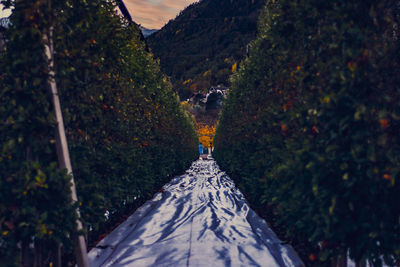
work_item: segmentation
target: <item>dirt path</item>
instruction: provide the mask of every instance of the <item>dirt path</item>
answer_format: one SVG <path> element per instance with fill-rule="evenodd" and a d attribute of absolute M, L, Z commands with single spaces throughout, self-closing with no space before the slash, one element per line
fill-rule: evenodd
<path fill-rule="evenodd" d="M 291 247 L 280 242 L 264 221 L 255 214 L 249 207 L 241 192 L 235 186 L 233 182 L 226 174 L 222 172 L 213 160 L 202 161 L 198 159 L 184 175 L 176 177 L 168 184 L 163 187 L 163 193 L 159 193 L 150 201 L 144 205 L 108 236 L 100 242 L 98 246 L 90 251 L 89 260 L 92 266 L 206 266 L 210 267 L 219 266 L 303 266 L 302 262 Z"/>

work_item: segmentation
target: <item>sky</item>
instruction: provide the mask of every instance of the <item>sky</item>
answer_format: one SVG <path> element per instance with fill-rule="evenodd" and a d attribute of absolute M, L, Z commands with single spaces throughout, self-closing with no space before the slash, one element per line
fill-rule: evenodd
<path fill-rule="evenodd" d="M 199 1 L 197 0 L 123 0 L 132 17 L 135 22 L 149 29 L 159 29 L 167 23 L 170 19 L 174 19 L 179 12 L 192 3 Z M 10 14 L 10 10 L 2 11 L 3 7 L 0 3 L 0 17 L 8 17 Z"/>
<path fill-rule="evenodd" d="M 132 17 L 135 22 L 149 29 L 159 29 L 167 23 L 170 19 L 174 19 L 178 13 L 182 10 L 187 6 L 194 2 L 198 2 L 198 0 L 123 0 Z"/>

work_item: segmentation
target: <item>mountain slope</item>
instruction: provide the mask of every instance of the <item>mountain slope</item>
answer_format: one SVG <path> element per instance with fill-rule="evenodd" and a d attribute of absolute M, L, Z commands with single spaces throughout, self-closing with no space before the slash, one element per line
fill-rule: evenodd
<path fill-rule="evenodd" d="M 144 37 L 146 38 L 154 33 L 158 31 L 158 29 L 148 29 L 142 26 L 140 26 L 140 29 Z"/>
<path fill-rule="evenodd" d="M 180 96 L 185 98 L 195 91 L 204 91 L 212 85 L 228 85 L 228 79 L 235 67 L 231 68 L 246 54 L 246 45 L 255 38 L 258 15 L 264 3 L 262 0 L 204 0 L 189 6 L 159 31 L 147 38 L 148 43 L 156 57 L 160 58 L 162 68 L 165 73 L 170 76 L 173 83 Z"/>

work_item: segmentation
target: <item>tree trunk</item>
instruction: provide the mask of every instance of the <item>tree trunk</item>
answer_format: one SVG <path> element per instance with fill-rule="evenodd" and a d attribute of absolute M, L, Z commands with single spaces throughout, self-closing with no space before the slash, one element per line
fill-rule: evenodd
<path fill-rule="evenodd" d="M 30 253 L 29 242 L 25 241 L 22 241 L 21 244 L 21 267 L 28 267 L 32 266 L 32 262 L 31 260 Z"/>
<path fill-rule="evenodd" d="M 34 254 L 34 267 L 40 267 L 44 265 L 43 260 L 42 250 L 42 246 L 41 246 L 40 242 L 36 241 L 35 243 Z"/>
<path fill-rule="evenodd" d="M 336 257 L 336 258 L 332 260 L 332 265 L 330 266 L 335 267 L 347 267 L 347 258 L 344 253 L 344 255 L 340 255 Z"/>
<path fill-rule="evenodd" d="M 63 244 L 59 243 L 57 245 L 56 265 L 55 263 L 56 267 L 62 267 L 62 245 Z"/>

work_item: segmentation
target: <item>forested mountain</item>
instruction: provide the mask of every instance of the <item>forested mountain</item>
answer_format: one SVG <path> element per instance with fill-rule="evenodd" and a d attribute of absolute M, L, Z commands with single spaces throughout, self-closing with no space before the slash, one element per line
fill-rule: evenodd
<path fill-rule="evenodd" d="M 236 64 L 246 53 L 246 46 L 255 37 L 259 12 L 265 1 L 259 0 L 204 0 L 189 6 L 159 31 L 148 38 L 148 43 L 156 57 L 160 58 L 162 70 L 171 77 L 174 86 L 182 98 L 188 97 L 192 92 L 206 90 L 212 85 L 220 84 L 227 86 L 229 77 L 236 68 Z"/>

